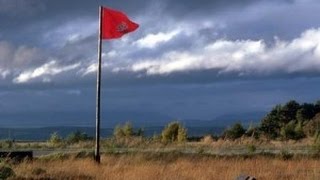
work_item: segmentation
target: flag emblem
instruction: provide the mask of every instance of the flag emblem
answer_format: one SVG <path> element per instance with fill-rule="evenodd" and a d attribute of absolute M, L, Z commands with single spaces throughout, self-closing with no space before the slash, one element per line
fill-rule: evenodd
<path fill-rule="evenodd" d="M 124 32 L 128 29 L 128 25 L 124 22 L 121 22 L 117 27 L 117 31 L 120 32 Z"/>

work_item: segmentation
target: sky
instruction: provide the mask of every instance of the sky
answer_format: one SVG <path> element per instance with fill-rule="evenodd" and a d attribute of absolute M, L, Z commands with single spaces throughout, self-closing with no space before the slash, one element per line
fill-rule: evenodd
<path fill-rule="evenodd" d="M 138 30 L 117 40 L 107 40 L 103 42 L 102 103 L 103 123 L 108 125 L 108 120 L 156 121 L 166 119 L 188 119 L 211 120 L 231 114 L 245 114 L 266 113 L 274 106 L 292 99 L 302 102 L 314 102 L 320 99 L 320 5 L 320 1 L 316 0 L 154 0 L 147 1 L 141 0 L 96 0 L 92 1 L 84 0 L 71 1 L 59 0 L 0 0 L 0 126 L 32 126 L 65 125 L 94 126 L 95 112 L 95 95 L 98 25 L 98 6 L 103 5 L 125 12 L 132 20 L 140 25 Z"/>

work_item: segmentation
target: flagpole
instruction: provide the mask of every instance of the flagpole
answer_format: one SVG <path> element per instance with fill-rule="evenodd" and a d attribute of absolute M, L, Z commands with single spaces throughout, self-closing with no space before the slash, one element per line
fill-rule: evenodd
<path fill-rule="evenodd" d="M 102 6 L 100 6 L 99 9 L 99 29 L 98 48 L 98 59 L 97 74 L 96 101 L 96 132 L 95 151 L 94 158 L 97 163 L 100 163 L 101 158 L 100 157 L 100 114 L 101 110 L 100 109 L 101 103 L 100 99 L 101 93 L 101 61 L 102 43 Z"/>

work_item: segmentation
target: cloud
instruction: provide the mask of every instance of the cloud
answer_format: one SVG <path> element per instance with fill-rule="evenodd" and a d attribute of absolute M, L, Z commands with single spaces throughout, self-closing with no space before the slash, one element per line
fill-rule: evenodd
<path fill-rule="evenodd" d="M 53 27 L 50 27 L 51 29 L 45 32 L 42 36 L 42 40 L 45 40 L 48 45 L 52 47 L 62 47 L 66 45 L 71 44 L 78 43 L 87 38 L 96 34 L 97 33 L 98 21 L 95 17 L 95 19 L 92 18 L 82 17 L 80 18 L 72 19 L 66 22 L 58 24 Z M 83 26 L 85 24 L 85 28 L 78 28 Z"/>
<path fill-rule="evenodd" d="M 1 67 L 6 66 L 6 64 L 10 62 L 12 59 L 14 52 L 15 51 L 13 46 L 9 43 L 5 41 L 0 41 L 0 61 Z"/>
<path fill-rule="evenodd" d="M 269 46 L 262 40 L 239 40 L 233 41 L 222 39 L 216 41 L 208 44 L 204 47 L 199 47 L 185 51 L 172 51 L 164 53 L 161 57 L 150 59 L 143 59 L 130 65 L 123 69 L 124 71 L 140 72 L 144 72 L 148 75 L 164 75 L 178 72 L 206 70 L 218 70 L 218 74 L 232 73 L 236 73 L 240 76 L 248 75 L 259 76 L 267 76 L 273 73 L 287 74 L 294 73 L 320 73 L 320 29 L 309 29 L 301 34 L 301 36 L 290 41 L 284 41 L 276 39 L 273 45 Z"/>
<path fill-rule="evenodd" d="M 30 47 L 23 45 L 16 47 L 12 44 L 6 41 L 0 41 L 0 78 L 5 79 L 15 72 L 18 72 L 25 69 L 35 67 L 41 64 L 46 61 L 45 53 L 39 49 L 35 47 Z"/>
<path fill-rule="evenodd" d="M 58 74 L 72 70 L 80 66 L 80 63 L 75 64 L 61 67 L 62 66 L 59 66 L 55 60 L 53 60 L 35 69 L 22 72 L 19 76 L 14 79 L 13 82 L 18 84 L 23 83 L 25 83 L 37 78 L 41 78 L 43 82 L 49 82 L 51 81 L 50 77 Z"/>
<path fill-rule="evenodd" d="M 136 42 L 139 47 L 146 48 L 154 48 L 159 44 L 164 43 L 169 41 L 176 36 L 182 31 L 180 30 L 173 30 L 175 31 L 165 33 L 161 32 L 160 32 L 156 34 L 149 34 L 144 37 L 140 39 Z"/>
<path fill-rule="evenodd" d="M 119 2 L 110 3 L 111 7 L 125 11 L 131 17 L 139 22 L 140 26 L 139 30 L 119 40 L 105 42 L 103 52 L 108 56 L 104 58 L 104 70 L 116 78 L 128 76 L 128 81 L 137 77 L 142 81 L 151 75 L 163 78 L 171 82 L 180 72 L 180 78 L 184 78 L 182 73 L 197 74 L 198 80 L 209 74 L 221 79 L 220 75 L 241 76 L 268 76 L 275 73 L 287 74 L 296 73 L 317 73 L 318 69 L 314 66 L 316 62 L 317 52 L 293 46 L 298 39 L 306 40 L 306 35 L 297 36 L 311 25 L 319 27 L 314 19 L 318 16 L 315 12 L 320 8 L 320 4 L 315 1 L 308 2 L 285 0 L 278 1 L 252 0 L 247 0 L 239 2 L 220 0 L 182 1 L 164 1 L 154 0 L 147 3 L 140 0 L 133 5 Z M 6 37 L 7 41 L 0 41 L 0 78 L 6 79 L 16 83 L 21 82 L 43 82 L 44 80 L 71 81 L 81 84 L 84 80 L 95 78 L 97 46 L 97 6 L 100 2 L 79 1 L 75 7 L 73 2 L 59 1 L 42 1 L 45 7 L 50 7 L 39 16 L 25 18 L 10 18 L 7 20 L 5 15 L 0 17 L 2 23 L 0 26 L 2 37 Z M 51 75 L 44 73 L 38 75 L 34 71 L 51 62 L 53 58 L 56 63 L 55 68 L 64 68 L 80 63 L 81 67 L 72 71 L 64 71 Z M 293 37 L 288 39 L 279 33 L 280 40 L 272 39 L 280 30 Z M 7 1 L 0 0 L 0 2 L 11 3 L 12 8 L 19 0 Z M 306 13 L 298 21 L 294 12 L 300 12 L 299 16 Z M 31 0 L 29 4 L 36 3 L 40 0 Z M 16 19 L 15 23 L 10 23 L 10 19 Z M 318 31 L 316 28 L 309 31 Z M 311 33 L 313 37 L 317 33 Z"/>
<path fill-rule="evenodd" d="M 25 16 L 28 15 L 32 15 L 38 12 L 43 11 L 44 11 L 46 7 L 44 1 L 42 0 L 0 0 L 0 14 L 15 15 L 21 15 Z"/>

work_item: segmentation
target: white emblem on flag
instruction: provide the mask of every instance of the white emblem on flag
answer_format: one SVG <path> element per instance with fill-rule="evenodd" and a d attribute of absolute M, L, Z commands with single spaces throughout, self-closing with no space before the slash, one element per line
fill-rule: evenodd
<path fill-rule="evenodd" d="M 128 28 L 127 24 L 125 22 L 121 22 L 117 27 L 117 31 L 119 32 L 123 32 L 127 30 Z"/>

